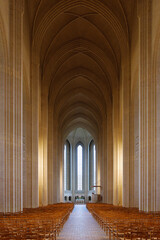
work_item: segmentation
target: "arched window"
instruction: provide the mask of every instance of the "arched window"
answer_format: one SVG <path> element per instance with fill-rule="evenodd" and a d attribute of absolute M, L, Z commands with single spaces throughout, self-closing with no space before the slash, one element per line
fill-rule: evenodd
<path fill-rule="evenodd" d="M 64 191 L 69 190 L 71 190 L 71 166 L 70 151 L 70 144 L 68 140 L 66 140 L 66 142 L 64 146 Z"/>
<path fill-rule="evenodd" d="M 78 144 L 77 147 L 77 189 L 78 191 L 82 191 L 83 189 L 83 148 L 82 144 Z"/>
<path fill-rule="evenodd" d="M 64 191 L 66 191 L 66 143 L 64 146 Z"/>
<path fill-rule="evenodd" d="M 94 141 L 92 140 L 89 146 L 89 190 L 93 190 L 92 186 L 96 185 L 96 149 Z"/>
<path fill-rule="evenodd" d="M 94 185 L 96 185 L 96 148 L 94 143 L 93 150 L 93 158 L 94 172 Z"/>

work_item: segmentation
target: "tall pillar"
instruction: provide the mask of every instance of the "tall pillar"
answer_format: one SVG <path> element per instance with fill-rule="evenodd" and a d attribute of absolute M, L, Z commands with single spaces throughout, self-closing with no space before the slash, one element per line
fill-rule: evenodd
<path fill-rule="evenodd" d="M 139 210 L 150 211 L 151 209 L 151 152 L 151 146 L 152 142 L 151 135 L 151 94 L 151 0 L 143 0 L 138 2 L 139 27 L 140 45 L 140 74 L 139 85 L 140 93 L 139 91 L 140 97 L 140 104 L 139 108 L 140 124 L 139 132 L 140 140 L 140 152 L 139 150 L 140 167 L 139 178 L 140 176 L 139 187 Z"/>
<path fill-rule="evenodd" d="M 58 202 L 63 202 L 64 198 L 64 163 L 63 165 L 64 161 L 63 162 L 64 156 L 63 158 L 64 154 L 64 146 L 62 142 L 62 140 L 59 136 L 58 141 L 58 151 L 57 162 L 58 160 L 57 164 L 59 164 L 59 187 Z"/>
<path fill-rule="evenodd" d="M 93 163 L 94 158 L 94 154 L 93 150 L 94 142 L 92 141 L 89 146 L 89 190 L 92 190 L 91 186 L 95 185 L 94 184 L 94 161 Z"/>
<path fill-rule="evenodd" d="M 106 173 L 107 172 L 106 176 L 107 180 L 107 197 L 106 202 L 110 204 L 114 203 L 113 202 L 113 138 L 112 133 L 113 135 L 112 126 L 112 114 L 111 109 L 108 110 L 107 119 L 107 151 L 107 161 L 106 165 L 107 169 Z"/>
<path fill-rule="evenodd" d="M 51 104 L 49 104 L 48 109 L 48 200 L 49 204 L 52 204 L 57 202 L 58 183 L 58 172 L 57 154 L 57 143 L 56 138 L 57 134 L 57 130 L 54 119 L 53 118 L 53 108 Z"/>
<path fill-rule="evenodd" d="M 7 207 L 6 211 L 7 210 L 14 212 L 23 210 L 23 54 L 22 50 L 23 30 L 23 1 L 17 0 L 13 0 L 10 4 L 10 74 L 9 78 L 10 86 L 8 86 L 9 93 L 8 98 L 9 105 L 7 109 L 7 116 L 9 125 L 8 134 L 9 132 L 7 144 L 8 152 L 9 153 L 7 157 L 9 162 L 10 168 L 8 172 L 10 176 L 10 188 L 8 189 L 10 193 L 10 203 Z"/>
<path fill-rule="evenodd" d="M 156 55 L 157 55 L 155 59 L 156 71 L 156 75 L 155 96 L 155 113 L 152 115 L 155 116 L 155 131 L 154 138 L 156 141 L 157 142 L 152 142 L 156 144 L 155 148 L 156 150 L 156 151 L 154 155 L 155 159 L 155 161 L 153 161 L 152 166 L 154 163 L 155 170 L 155 174 L 154 183 L 152 183 L 152 187 L 154 190 L 152 196 L 152 198 L 155 197 L 155 203 L 152 203 L 152 209 L 154 206 L 154 210 L 159 211 L 160 211 L 160 170 L 160 35 L 159 33 L 158 44 L 158 52 L 156 48 Z M 152 156 L 153 158 L 153 155 Z"/>
<path fill-rule="evenodd" d="M 117 89 L 114 89 L 113 100 L 113 130 L 114 128 L 113 135 L 113 203 L 114 205 L 118 205 L 121 204 L 121 199 L 119 199 L 119 191 L 120 185 L 118 177 L 119 175 L 118 163 L 119 159 L 119 123 L 119 105 L 118 103 L 119 99 L 119 95 L 118 86 Z"/>
<path fill-rule="evenodd" d="M 129 178 L 130 158 L 130 144 L 129 146 L 130 140 L 129 135 L 130 125 L 129 127 L 130 119 L 130 69 L 130 62 L 128 46 L 126 46 L 126 53 L 124 57 L 123 55 L 122 72 L 122 122 L 122 150 L 121 148 L 119 149 L 120 153 L 119 158 L 119 168 L 120 166 L 119 173 L 121 177 L 123 174 L 122 183 L 122 205 L 125 207 L 129 207 L 130 205 L 129 190 L 130 176 Z M 121 145 L 121 140 L 120 143 Z"/>
<path fill-rule="evenodd" d="M 76 181 L 77 183 L 76 178 L 76 170 L 75 172 L 76 166 L 76 156 L 75 143 L 73 140 L 71 144 L 72 144 L 72 179 L 74 179 L 72 182 L 72 196 L 74 196 L 74 194 L 76 191 Z"/>
<path fill-rule="evenodd" d="M 32 144 L 32 139 L 31 118 L 31 108 L 30 99 L 26 99 L 26 97 L 24 97 L 23 110 L 23 207 L 26 208 L 31 208 L 32 206 L 32 174 L 31 170 L 32 168 L 32 155 L 31 157 L 32 151 L 31 152 L 32 147 L 31 142 Z M 24 95 L 26 95 L 25 93 L 26 89 L 23 90 Z"/>
<path fill-rule="evenodd" d="M 39 146 L 39 128 L 40 108 L 39 104 L 40 100 L 40 96 L 39 75 L 39 65 L 37 62 L 35 57 L 36 53 L 33 53 L 32 62 L 32 83 L 31 87 L 32 97 L 32 207 L 38 207 L 39 205 L 39 190 L 38 185 L 39 187 L 38 178 L 38 168 Z"/>
<path fill-rule="evenodd" d="M 0 96 L 1 116 L 1 122 L 2 126 L 0 128 L 0 144 L 1 160 L 0 160 L 2 172 L 0 172 L 0 211 L 5 212 L 15 212 L 23 210 L 23 54 L 22 50 L 23 28 L 23 0 L 11 0 L 10 3 L 9 13 L 10 17 L 9 26 L 10 39 L 9 44 L 9 53 L 5 68 L 0 70 L 2 87 Z M 1 45 L 2 43 L 0 38 Z"/>
<path fill-rule="evenodd" d="M 108 172 L 108 168 L 110 159 L 108 157 L 109 152 L 107 151 L 109 150 L 108 145 L 108 128 L 107 121 L 108 117 L 108 113 L 107 111 L 107 116 L 104 116 L 103 122 L 102 139 L 102 148 L 101 171 L 101 176 L 102 182 L 101 180 L 102 188 L 101 187 L 102 191 L 103 194 L 102 199 L 104 203 L 107 203 L 108 193 L 108 184 L 109 184 L 108 180 L 111 181 L 107 178 L 109 178 Z"/>
<path fill-rule="evenodd" d="M 88 160 L 89 162 L 88 156 L 89 158 L 88 149 L 89 149 L 88 147 L 88 143 L 89 142 L 85 141 L 84 152 L 85 150 L 84 155 L 84 159 L 83 164 L 84 164 L 83 168 L 84 166 L 84 172 L 85 170 L 84 175 L 84 188 L 85 186 L 84 190 L 85 194 L 85 199 L 88 200 L 87 197 L 88 199 L 88 176 L 87 178 L 88 174 Z"/>
<path fill-rule="evenodd" d="M 71 183 L 70 185 L 71 181 L 71 175 L 70 177 L 71 170 L 71 166 L 70 162 L 71 164 L 70 157 L 70 144 L 67 140 L 66 142 L 66 190 L 70 191 L 71 189 Z"/>
<path fill-rule="evenodd" d="M 42 205 L 47 205 L 48 203 L 48 99 L 47 90 L 43 86 L 41 97 L 41 119 L 39 129 L 39 152 L 38 167 L 38 171 L 39 189 L 39 204 Z"/>
<path fill-rule="evenodd" d="M 0 212 L 5 212 L 6 206 L 6 199 L 7 195 L 5 193 L 5 189 L 7 185 L 6 173 L 7 159 L 6 152 L 7 154 L 7 138 L 7 132 L 5 127 L 6 125 L 8 112 L 5 111 L 6 107 L 7 91 L 7 83 L 9 82 L 7 74 L 7 51 L 6 36 L 4 28 L 4 24 L 0 14 L 0 114 L 1 112 L 0 119 L 0 157 L 0 206 Z"/>

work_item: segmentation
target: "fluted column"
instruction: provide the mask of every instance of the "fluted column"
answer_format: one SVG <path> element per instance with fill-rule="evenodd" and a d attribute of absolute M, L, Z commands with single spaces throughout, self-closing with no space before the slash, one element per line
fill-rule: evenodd
<path fill-rule="evenodd" d="M 31 172 L 32 166 L 32 150 L 31 152 L 32 142 L 31 119 L 31 105 L 29 101 L 29 99 L 24 99 L 23 108 L 23 207 L 26 208 L 31 208 L 32 206 L 32 170 Z M 25 92 L 26 89 L 25 88 L 23 92 Z"/>
<path fill-rule="evenodd" d="M 95 185 L 94 184 L 94 160 L 93 162 L 94 158 L 94 154 L 93 150 L 94 142 L 92 141 L 89 146 L 89 190 L 92 190 L 91 186 Z"/>
<path fill-rule="evenodd" d="M 5 126 L 6 126 L 7 118 L 7 112 L 5 111 L 6 105 L 7 94 L 6 89 L 7 91 L 7 83 L 9 82 L 7 74 L 7 51 L 6 45 L 7 47 L 6 40 L 6 35 L 4 29 L 4 23 L 0 15 L 0 114 L 1 112 L 0 119 L 0 168 L 0 212 L 5 212 L 6 204 L 6 198 L 5 189 L 7 185 L 6 173 L 7 159 L 6 153 L 7 151 L 7 132 Z"/>
<path fill-rule="evenodd" d="M 37 53 L 33 51 L 32 54 L 33 54 L 32 59 L 32 82 L 31 86 L 32 98 L 32 207 L 38 207 L 39 205 L 39 193 L 38 170 L 38 166 L 39 148 L 39 127 L 40 109 L 40 105 L 39 107 L 40 99 L 40 79 L 39 66 L 36 54 L 38 54 Z"/>
<path fill-rule="evenodd" d="M 53 145 L 52 147 L 53 139 L 53 133 L 52 135 L 53 129 L 53 125 L 52 112 L 50 106 L 48 106 L 48 130 L 49 128 L 48 135 L 48 203 L 51 204 L 53 203 L 53 189 L 52 191 L 53 187 Z"/>
<path fill-rule="evenodd" d="M 140 97 L 140 106 L 139 110 L 140 122 L 140 130 L 139 134 L 140 138 L 140 150 L 139 155 L 140 163 L 140 167 L 139 198 L 139 209 L 142 210 L 147 211 L 151 210 L 151 184 L 152 180 L 151 178 L 154 173 L 154 169 L 151 169 L 151 142 L 152 144 L 151 133 L 152 130 L 151 125 L 151 84 L 151 63 L 150 65 L 151 57 L 151 0 L 143 0 L 138 3 L 139 26 L 140 44 L 140 77 L 139 81 Z"/>
<path fill-rule="evenodd" d="M 113 130 L 114 128 L 113 135 L 113 204 L 116 205 L 120 204 L 122 202 L 120 196 L 120 190 L 119 173 L 118 165 L 119 161 L 119 106 L 118 102 L 119 100 L 119 96 L 118 85 L 116 89 L 114 89 L 113 102 Z"/>
<path fill-rule="evenodd" d="M 120 168 L 119 173 L 121 177 L 123 174 L 122 183 L 122 204 L 125 208 L 130 206 L 129 188 L 130 178 L 129 174 L 130 162 L 130 144 L 129 146 L 130 140 L 129 134 L 130 126 L 130 76 L 130 65 L 129 46 L 126 46 L 126 52 L 124 57 L 123 55 L 122 68 L 122 77 L 121 75 L 122 81 L 122 131 L 122 150 L 120 147 L 119 152 L 120 150 L 119 159 L 119 166 Z M 121 141 L 118 143 L 121 144 Z"/>
<path fill-rule="evenodd" d="M 23 54 L 22 50 L 23 28 L 23 0 L 10 0 L 9 10 L 10 16 L 8 29 L 10 34 L 9 51 L 9 56 L 7 64 L 4 69 L 0 71 L 1 77 L 2 89 L 1 87 L 2 94 L 0 98 L 0 103 L 2 112 L 1 119 L 2 126 L 0 129 L 0 144 L 1 160 L 0 160 L 2 172 L 0 174 L 1 179 L 0 184 L 0 211 L 5 212 L 14 212 L 23 210 Z M 1 71 L 5 71 L 5 73 Z"/>
<path fill-rule="evenodd" d="M 83 177 L 84 181 L 84 185 L 85 199 L 88 200 L 87 198 L 88 196 L 88 160 L 89 162 L 88 156 L 89 158 L 88 149 L 88 142 L 86 139 L 84 149 L 84 153 L 83 168 L 84 168 L 83 171 L 84 176 Z"/>
<path fill-rule="evenodd" d="M 39 187 L 39 204 L 42 205 L 47 205 L 48 203 L 48 99 L 47 90 L 43 86 L 41 97 L 42 95 L 41 102 L 41 117 L 40 126 L 39 133 L 40 131 L 39 138 L 39 154 L 38 167 Z"/>
<path fill-rule="evenodd" d="M 59 185 L 58 176 L 59 175 L 58 170 L 57 151 L 58 146 L 57 139 L 57 126 L 55 122 L 56 122 L 53 115 L 53 108 L 51 104 L 49 104 L 48 109 L 48 192 L 49 204 L 56 203 L 57 201 L 57 197 Z"/>
<path fill-rule="evenodd" d="M 105 174 L 107 179 L 107 203 L 112 204 L 113 202 L 113 147 L 112 124 L 112 115 L 111 108 L 108 112 L 107 117 L 107 157 L 106 162 L 107 160 L 106 166 L 107 170 L 107 174 Z"/>
<path fill-rule="evenodd" d="M 71 190 L 70 183 L 71 179 L 70 174 L 71 176 L 70 168 L 71 170 L 70 157 L 70 144 L 67 140 L 66 143 L 66 190 L 70 191 Z"/>
<path fill-rule="evenodd" d="M 59 187 L 58 202 L 63 202 L 64 200 L 64 160 L 63 162 L 64 156 L 64 147 L 62 139 L 59 135 L 58 137 L 58 151 L 57 162 L 59 169 Z"/>
<path fill-rule="evenodd" d="M 72 167 L 73 165 L 72 170 L 72 180 L 73 178 L 72 185 L 72 196 L 76 191 L 76 187 L 77 189 L 76 182 L 77 184 L 76 175 L 76 170 L 75 172 L 76 166 L 76 153 L 75 144 L 72 140 Z"/>
<path fill-rule="evenodd" d="M 10 203 L 8 206 L 7 210 L 15 212 L 15 211 L 19 211 L 23 210 L 23 170 L 22 172 L 23 166 L 23 54 L 22 50 L 23 28 L 23 1 L 17 0 L 13 0 L 10 4 L 10 74 L 9 78 L 10 84 L 9 88 L 8 102 L 10 102 L 8 110 L 8 119 L 10 123 L 9 131 L 10 129 L 9 138 L 7 142 L 7 147 L 9 151 L 8 159 L 10 164 L 10 171 L 7 172 L 10 173 L 10 189 L 8 189 L 10 193 Z"/>
<path fill-rule="evenodd" d="M 157 55 L 155 60 L 156 68 L 156 76 L 155 101 L 155 114 L 154 112 L 155 120 L 155 131 L 156 131 L 154 135 L 155 139 L 156 142 L 152 142 L 156 144 L 155 148 L 156 150 L 154 155 L 155 159 L 155 161 L 153 161 L 152 165 L 154 165 L 155 169 L 155 173 L 156 175 L 152 184 L 152 196 L 154 196 L 156 201 L 154 202 L 156 203 L 152 203 L 152 207 L 154 206 L 155 209 L 153 210 L 160 211 L 160 37 L 158 40 L 158 52 L 156 48 L 156 53 Z M 153 151 L 152 151 L 153 153 L 155 152 Z M 152 155 L 153 157 L 153 154 Z"/>
<path fill-rule="evenodd" d="M 107 133 L 108 129 L 107 122 L 107 116 L 105 116 L 103 122 L 102 139 L 101 138 L 102 143 L 102 147 L 101 160 L 101 183 L 102 189 L 101 187 L 102 193 L 102 198 L 104 203 L 108 202 L 107 201 L 107 190 L 108 178 L 107 174 L 108 176 L 107 168 L 108 160 L 107 155 L 108 151 L 107 138 Z"/>

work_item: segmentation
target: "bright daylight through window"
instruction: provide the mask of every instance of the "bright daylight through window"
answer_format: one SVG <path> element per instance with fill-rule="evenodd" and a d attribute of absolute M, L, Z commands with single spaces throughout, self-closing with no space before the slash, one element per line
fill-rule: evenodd
<path fill-rule="evenodd" d="M 82 146 L 80 145 L 78 145 L 77 150 L 77 174 L 78 172 L 77 177 L 77 190 L 80 191 L 82 190 L 82 161 L 83 155 L 82 157 L 83 151 Z"/>
<path fill-rule="evenodd" d="M 64 146 L 64 190 L 66 190 L 66 176 L 67 178 L 66 173 L 66 143 Z"/>
<path fill-rule="evenodd" d="M 93 148 L 94 154 L 94 160 L 93 158 L 94 162 L 94 185 L 96 185 L 96 151 L 95 144 Z"/>

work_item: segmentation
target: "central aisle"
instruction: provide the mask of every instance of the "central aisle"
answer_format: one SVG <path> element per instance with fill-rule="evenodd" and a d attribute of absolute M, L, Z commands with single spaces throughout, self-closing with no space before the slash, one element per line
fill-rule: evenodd
<path fill-rule="evenodd" d="M 90 239 L 101 240 L 108 239 L 106 236 L 106 235 L 92 216 L 87 210 L 85 205 L 75 205 L 74 209 L 70 216 L 68 220 L 65 224 L 58 238 L 56 239 L 61 240 L 85 240 Z"/>

